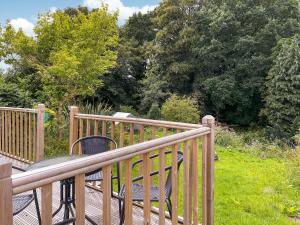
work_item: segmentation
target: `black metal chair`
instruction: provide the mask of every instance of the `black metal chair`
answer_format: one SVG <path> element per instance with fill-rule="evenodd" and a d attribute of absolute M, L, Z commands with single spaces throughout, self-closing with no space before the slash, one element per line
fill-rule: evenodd
<path fill-rule="evenodd" d="M 103 136 L 87 136 L 89 137 L 84 137 L 79 139 L 75 142 L 73 144 L 71 148 L 71 152 L 73 155 L 74 151 L 74 149 L 78 143 L 81 147 L 81 153 L 83 154 L 90 155 L 102 153 L 117 148 L 117 143 L 113 140 L 110 138 Z M 87 173 L 85 179 L 86 182 L 103 181 L 102 170 L 100 167 L 100 169 Z M 120 162 L 116 163 L 116 175 L 113 175 L 113 171 L 111 178 L 113 184 L 113 180 L 117 180 L 117 184 L 118 192 L 120 192 Z M 121 203 L 119 199 L 119 213 L 121 213 Z M 112 198 L 113 196 L 113 185 L 111 185 L 112 191 Z"/>
<path fill-rule="evenodd" d="M 172 172 L 172 166 L 169 166 L 165 167 L 165 172 L 169 172 L 168 173 L 165 186 L 165 194 L 166 192 L 165 201 L 169 212 L 170 218 L 172 215 L 172 204 L 171 202 L 172 184 L 171 176 Z M 144 194 L 143 185 L 135 182 L 139 181 L 143 179 L 143 176 L 135 177 L 132 181 L 132 200 L 135 201 L 140 202 L 144 201 Z M 123 185 L 119 194 L 119 198 L 120 198 L 122 202 L 121 213 L 120 221 L 120 225 L 122 225 L 124 221 L 125 211 L 125 185 Z M 150 201 L 153 202 L 158 202 L 159 200 L 159 187 L 155 186 L 151 186 L 150 189 Z M 177 165 L 179 170 L 180 166 L 183 161 L 183 153 L 180 151 L 178 151 Z M 136 165 L 137 165 L 143 162 L 143 160 L 139 160 L 135 162 L 134 162 L 132 166 L 133 169 Z M 159 174 L 159 171 L 152 171 L 149 176 L 154 176 Z M 160 155 L 157 154 L 155 155 L 150 156 L 150 159 L 154 159 Z M 164 154 L 168 154 L 172 153 L 172 151 L 168 151 Z"/>
<path fill-rule="evenodd" d="M 38 221 L 39 224 L 41 224 L 41 219 L 40 212 L 37 195 L 35 188 L 33 191 L 33 194 L 22 194 L 13 196 L 13 214 L 14 216 L 18 214 L 28 207 L 34 200 L 36 208 L 36 209 Z M 18 167 L 13 166 L 11 167 L 20 171 L 24 172 L 27 171 L 23 169 Z"/>

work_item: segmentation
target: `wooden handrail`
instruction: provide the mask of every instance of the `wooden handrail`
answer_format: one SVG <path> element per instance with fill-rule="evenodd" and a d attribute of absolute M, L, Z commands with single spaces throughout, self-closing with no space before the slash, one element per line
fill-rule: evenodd
<path fill-rule="evenodd" d="M 178 143 L 202 136 L 210 133 L 210 129 L 206 127 L 202 127 L 197 129 L 196 129 L 149 141 L 117 149 L 107 152 L 66 162 L 51 166 L 23 173 L 13 175 L 12 177 L 13 193 L 15 194 L 27 191 L 47 184 L 80 174 L 89 172 L 101 167 L 106 166 L 119 161 L 129 159 L 142 154 L 148 153 L 154 150 L 162 148 Z M 61 171 L 65 171 L 62 174 Z"/>
<path fill-rule="evenodd" d="M 34 113 L 38 113 L 38 109 L 21 108 L 10 107 L 0 107 L 0 111 L 12 111 L 23 112 Z"/>
<path fill-rule="evenodd" d="M 178 122 L 167 121 L 161 120 L 154 120 L 138 118 L 128 118 L 109 116 L 101 115 L 97 115 L 83 114 L 79 113 L 75 115 L 75 118 L 80 119 L 93 119 L 109 121 L 121 122 L 128 123 L 132 123 L 142 125 L 156 126 L 163 127 L 178 129 L 194 129 L 202 127 L 204 127 L 200 124 L 193 124 Z"/>

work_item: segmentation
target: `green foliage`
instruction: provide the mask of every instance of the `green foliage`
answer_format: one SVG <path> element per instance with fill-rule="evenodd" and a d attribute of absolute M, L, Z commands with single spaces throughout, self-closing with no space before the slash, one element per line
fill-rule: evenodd
<path fill-rule="evenodd" d="M 130 113 L 134 116 L 137 116 L 138 118 L 139 114 L 132 106 L 121 105 L 119 108 L 119 111 L 122 112 Z"/>
<path fill-rule="evenodd" d="M 73 103 L 76 98 L 93 95 L 96 89 L 102 85 L 101 76 L 114 66 L 117 56 L 116 48 L 118 43 L 117 14 L 110 14 L 105 6 L 88 13 L 82 9 L 70 11 L 57 11 L 54 13 L 45 13 L 39 16 L 37 23 L 34 29 L 36 38 L 28 37 L 21 31 L 15 31 L 9 23 L 7 25 L 1 35 L 0 54 L 6 63 L 12 65 L 13 70 L 24 79 L 24 75 L 33 76 L 42 83 L 43 94 L 51 107 L 57 108 L 61 109 L 63 105 Z"/>
<path fill-rule="evenodd" d="M 31 98 L 29 97 L 29 93 L 21 90 L 19 88 L 16 84 L 9 83 L 2 81 L 0 81 L 0 106 L 5 107 L 20 107 L 27 108 L 32 106 L 33 102 Z"/>
<path fill-rule="evenodd" d="M 175 93 L 180 95 L 197 96 L 197 101 L 202 104 L 203 113 L 215 115 L 219 121 L 241 125 L 248 125 L 252 122 L 258 122 L 259 112 L 263 106 L 264 86 L 265 79 L 272 64 L 272 49 L 281 38 L 288 37 L 300 32 L 300 13 L 298 1 L 294 0 L 283 1 L 279 0 L 245 1 L 235 0 L 216 1 L 172 0 L 164 0 L 156 10 L 155 18 L 156 26 L 159 30 L 149 54 L 150 64 L 146 74 L 144 103 L 149 109 L 152 97 L 161 104 L 170 93 Z"/>
<path fill-rule="evenodd" d="M 130 105 L 135 107 L 140 104 L 141 98 L 141 80 L 144 79 L 147 62 L 147 50 L 148 42 L 154 40 L 155 34 L 153 24 L 151 20 L 153 12 L 149 12 L 145 14 L 138 13 L 129 18 L 125 25 L 119 29 L 120 35 L 120 39 L 118 49 L 117 65 L 107 75 L 103 77 L 103 86 L 97 90 L 96 95 L 100 100 L 108 101 L 112 105 L 117 107 L 121 105 Z"/>
<path fill-rule="evenodd" d="M 199 123 L 200 117 L 200 113 L 197 104 L 194 100 L 189 97 L 180 97 L 176 95 L 172 95 L 171 97 L 167 99 L 165 103 L 162 106 L 161 112 L 162 116 L 165 120 L 181 122 L 194 123 Z"/>
<path fill-rule="evenodd" d="M 79 107 L 79 111 L 82 113 L 88 114 L 103 115 L 109 115 L 112 111 L 112 107 L 106 103 L 101 102 L 99 103 L 94 103 L 94 104 L 86 102 L 88 103 L 84 104 L 80 104 Z"/>
<path fill-rule="evenodd" d="M 216 130 L 215 137 L 215 143 L 221 146 L 229 148 L 230 147 L 239 148 L 244 147 L 244 143 L 242 137 L 235 132 L 231 130 L 218 127 Z"/>
<path fill-rule="evenodd" d="M 157 120 L 161 118 L 161 113 L 160 108 L 158 104 L 159 103 L 153 103 L 147 114 L 147 118 Z"/>
<path fill-rule="evenodd" d="M 281 40 L 275 50 L 274 55 L 275 57 L 274 64 L 269 73 L 267 82 L 266 83 L 266 111 L 265 113 L 269 122 L 273 129 L 277 131 L 278 134 L 271 132 L 276 137 L 284 137 L 291 138 L 298 132 L 300 125 L 300 75 L 300 67 L 299 63 L 300 55 L 300 35 L 296 35 L 289 39 L 285 39 Z"/>

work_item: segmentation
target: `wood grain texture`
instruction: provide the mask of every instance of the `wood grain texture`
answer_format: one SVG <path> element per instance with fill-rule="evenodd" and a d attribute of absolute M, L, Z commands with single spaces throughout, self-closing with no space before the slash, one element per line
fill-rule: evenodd
<path fill-rule="evenodd" d="M 41 215 L 42 225 L 47 225 L 52 224 L 52 183 L 51 183 L 41 187 Z"/>
<path fill-rule="evenodd" d="M 75 196 L 76 214 L 76 225 L 84 225 L 85 223 L 85 174 L 80 174 L 76 176 L 75 177 Z"/>

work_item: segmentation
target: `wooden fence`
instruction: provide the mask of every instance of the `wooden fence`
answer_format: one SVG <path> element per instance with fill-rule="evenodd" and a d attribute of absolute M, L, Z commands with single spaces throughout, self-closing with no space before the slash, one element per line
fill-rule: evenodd
<path fill-rule="evenodd" d="M 150 155 L 157 151 L 159 155 L 158 169 L 159 173 L 159 225 L 165 224 L 165 183 L 166 179 L 165 170 L 166 157 L 165 152 L 171 150 L 172 160 L 172 214 L 172 224 L 178 224 L 179 188 L 182 184 L 183 196 L 183 224 L 190 224 L 197 225 L 201 222 L 204 225 L 213 225 L 214 179 L 214 118 L 210 116 L 203 117 L 202 125 L 129 118 L 119 118 L 107 116 L 80 114 L 77 107 L 70 107 L 70 143 L 74 142 L 77 138 L 94 134 L 106 135 L 118 140 L 119 148 L 111 151 L 66 162 L 60 164 L 18 174 L 11 176 L 11 164 L 0 162 L 0 170 L 4 172 L 0 176 L 0 225 L 12 224 L 12 207 L 10 203 L 13 195 L 41 187 L 41 201 L 42 225 L 52 224 L 52 189 L 53 183 L 70 177 L 75 177 L 75 186 L 76 224 L 80 225 L 85 224 L 85 173 L 103 168 L 103 181 L 102 186 L 103 196 L 103 224 L 111 224 L 111 173 L 113 165 L 117 162 L 122 162 L 127 176 L 123 176 L 125 187 L 125 225 L 131 225 L 133 221 L 132 183 L 133 171 L 132 166 L 134 158 L 139 157 L 143 159 L 141 172 L 143 177 L 144 197 L 143 209 L 144 215 L 144 224 L 151 225 L 151 211 L 150 192 L 151 180 L 150 176 L 151 166 Z M 177 156 L 179 149 L 183 151 L 183 180 L 178 183 Z M 202 221 L 199 220 L 199 192 L 202 189 Z M 202 170 L 202 187 L 199 189 L 198 174 L 200 166 Z M 198 164 L 199 148 L 200 142 L 202 146 L 202 165 Z M 8 202 L 4 208 L 2 204 L 4 201 Z"/>
<path fill-rule="evenodd" d="M 44 115 L 45 107 L 43 104 L 39 104 L 37 109 L 28 109 L 18 108 L 4 107 L 0 107 L 0 154 L 1 154 L 29 163 L 43 159 L 44 153 Z"/>

